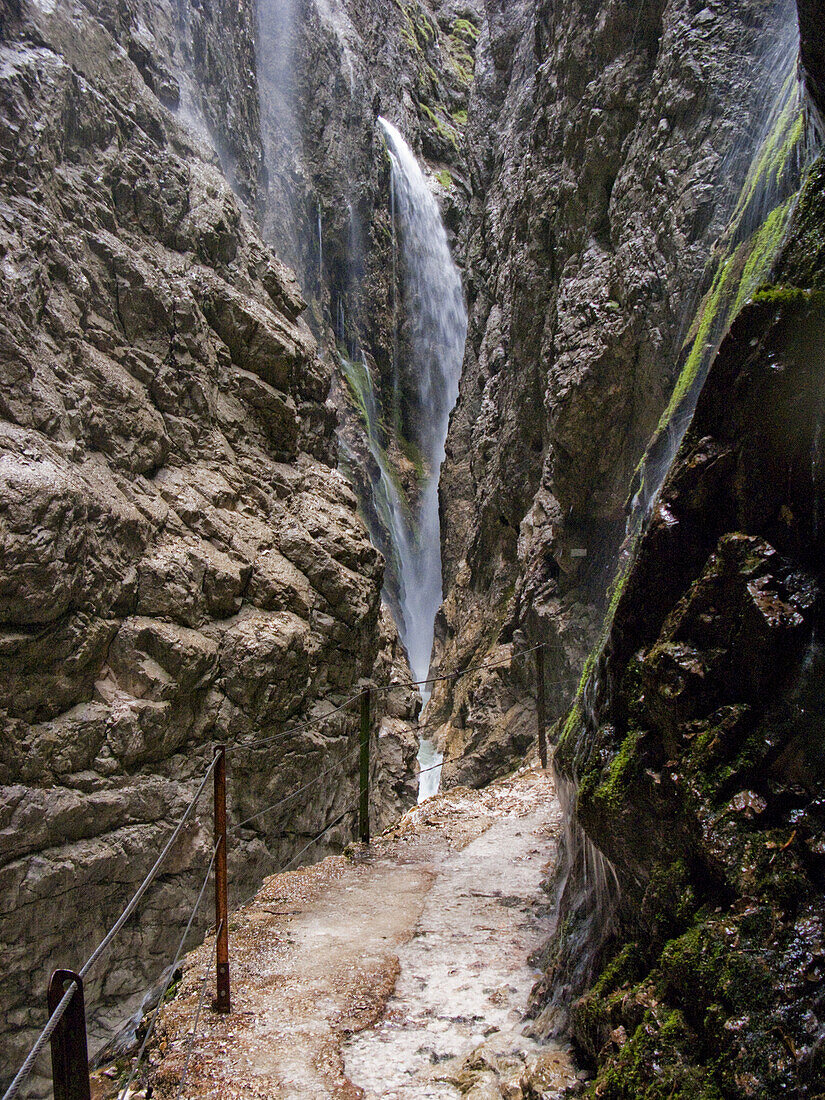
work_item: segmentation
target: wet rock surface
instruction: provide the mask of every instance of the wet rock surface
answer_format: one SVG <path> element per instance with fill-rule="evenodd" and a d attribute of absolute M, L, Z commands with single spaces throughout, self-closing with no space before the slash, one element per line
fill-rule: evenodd
<path fill-rule="evenodd" d="M 573 1004 L 570 1019 L 574 1039 L 599 1071 L 594 1095 L 671 1097 L 822 1096 L 825 975 L 821 964 L 825 923 L 821 887 L 823 757 L 821 728 L 822 532 L 820 524 L 823 321 L 821 249 L 823 170 L 819 163 L 809 178 L 789 240 L 775 270 L 776 285 L 762 288 L 738 316 L 715 359 L 695 414 L 618 601 L 612 629 L 583 699 L 565 724 L 556 759 L 561 771 L 578 779 L 576 820 L 612 867 L 612 904 L 602 898 L 602 954 L 587 991 Z M 563 906 L 567 929 L 548 948 L 546 986 L 537 1003 L 549 1028 L 560 1022 L 551 991 L 566 980 L 580 922 L 595 898 L 568 890 Z"/>
<path fill-rule="evenodd" d="M 402 231 L 391 215 L 395 205 L 386 143 L 377 121 L 382 115 L 398 127 L 424 167 L 452 236 L 470 197 L 463 137 L 483 5 L 474 0 L 458 3 L 423 0 L 260 0 L 258 7 L 258 70 L 266 185 L 260 192 L 259 211 L 264 236 L 295 267 L 308 302 L 310 324 L 336 365 L 332 395 L 338 417 L 342 464 L 355 489 L 373 541 L 386 559 L 385 595 L 400 622 L 401 580 L 391 526 L 381 507 L 380 473 L 370 447 L 378 443 L 400 489 L 403 508 L 414 514 L 423 481 L 430 473 L 422 457 L 421 426 L 430 422 L 431 410 L 422 406 L 413 303 L 406 302 Z M 341 362 L 342 356 L 352 361 L 362 382 L 367 375 L 376 400 L 380 431 L 367 432 L 363 394 Z"/>
<path fill-rule="evenodd" d="M 242 830 L 229 858 L 233 893 L 240 898 L 350 806 L 356 788 L 357 710 L 324 716 L 357 691 L 361 676 L 399 677 L 405 665 L 392 624 L 380 611 L 383 566 L 358 516 L 355 496 L 335 468 L 334 414 L 326 402 L 331 370 L 302 314 L 304 303 L 294 278 L 264 244 L 243 203 L 255 200 L 261 158 L 251 7 L 63 4 L 4 8 L 0 98 L 2 309 L 0 313 L 0 820 L 2 1077 L 12 1076 L 44 1019 L 46 981 L 53 966 L 81 966 L 148 871 L 206 770 L 216 741 L 230 745 L 230 820 L 238 821 L 290 794 L 311 775 L 340 763 L 340 775 Z M 208 864 L 212 841 L 208 793 L 158 884 L 86 984 L 92 1047 L 132 1009 L 168 963 Z M 376 780 L 388 778 L 376 806 L 376 825 L 393 819 L 412 802 L 415 745 L 403 719 L 415 713 L 412 693 L 401 687 L 385 697 L 391 722 L 376 716 Z M 327 840 L 334 851 L 352 838 L 351 815 Z M 273 735 L 277 740 L 257 750 L 238 746 Z"/>

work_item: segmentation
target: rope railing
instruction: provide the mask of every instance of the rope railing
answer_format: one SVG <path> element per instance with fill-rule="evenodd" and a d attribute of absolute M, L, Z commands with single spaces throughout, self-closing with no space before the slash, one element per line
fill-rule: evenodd
<path fill-rule="evenodd" d="M 214 759 L 203 778 L 197 791 L 158 858 L 119 917 L 86 961 L 78 973 L 77 980 L 71 982 L 25 1060 L 4 1094 L 2 1100 L 13 1100 L 32 1071 L 37 1059 L 45 1046 L 51 1039 L 74 996 L 82 987 L 82 981 L 131 916 L 156 877 L 190 817 L 215 767 L 217 758 Z"/>
<path fill-rule="evenodd" d="M 85 978 L 96 961 L 103 953 L 135 910 L 144 895 L 156 877 L 179 836 L 183 830 L 215 768 L 218 759 L 216 755 L 210 765 L 195 795 L 189 804 L 179 823 L 160 855 L 119 918 L 94 951 L 79 972 L 80 978 Z"/>
<path fill-rule="evenodd" d="M 285 864 L 275 874 L 280 874 L 285 872 L 290 869 L 305 852 L 322 838 L 335 827 L 340 824 L 349 813 L 353 812 L 358 803 L 358 799 L 351 802 L 343 812 L 305 845 Z"/>
<path fill-rule="evenodd" d="M 181 1078 L 175 1096 L 177 1100 L 182 1096 L 188 1073 L 197 1033 L 198 1025 L 206 994 L 211 968 L 211 962 L 207 966 L 202 980 L 194 1019 L 189 1037 Z M 353 812 L 357 804 L 355 799 L 338 817 L 315 836 L 275 873 L 280 874 L 290 869 L 307 850 L 343 821 L 347 814 Z M 134 1071 L 122 1095 L 125 1095 L 134 1076 Z M 216 936 L 216 945 L 221 931 L 219 926 Z M 143 1047 L 138 1058 L 138 1062 L 142 1055 Z"/>
<path fill-rule="evenodd" d="M 18 1072 L 3 1095 L 3 1100 L 13 1100 L 33 1069 L 36 1061 L 45 1046 L 50 1040 L 78 988 L 77 984 L 72 982 L 64 994 Z"/>
<path fill-rule="evenodd" d="M 312 726 L 316 726 L 336 714 L 343 711 L 351 704 L 365 695 L 363 690 L 324 714 L 310 718 L 270 737 L 265 738 L 238 745 L 239 748 L 252 749 L 262 747 L 287 738 Z M 325 703 L 326 699 L 322 699 L 317 701 Z"/>
<path fill-rule="evenodd" d="M 335 771 L 349 759 L 353 758 L 360 750 L 360 745 L 355 748 L 330 767 L 325 769 L 319 773 L 311 780 L 274 803 L 251 815 L 233 826 L 229 834 L 233 834 L 252 822 L 276 810 L 292 801 L 299 795 L 309 789 L 328 775 Z"/>
<path fill-rule="evenodd" d="M 542 766 L 546 766 L 544 687 L 576 685 L 579 680 L 544 681 L 544 642 L 525 649 L 471 666 L 419 680 L 371 683 L 323 714 L 316 714 L 271 736 L 235 745 L 236 750 L 258 749 L 319 725 L 360 701 L 360 743 L 289 794 L 231 826 L 226 828 L 226 748 L 219 746 L 194 795 L 159 856 L 116 921 L 77 973 L 56 970 L 49 987 L 49 1019 L 1 1100 L 14 1100 L 47 1043 L 51 1042 L 56 1097 L 64 1095 L 86 1100 L 89 1095 L 83 981 L 138 907 L 190 819 L 209 780 L 213 779 L 215 798 L 215 843 L 204 879 L 189 916 L 166 981 L 129 1076 L 118 1098 L 125 1100 L 140 1068 L 209 881 L 214 871 L 216 906 L 216 949 L 218 996 L 213 1009 L 230 1012 L 227 891 L 227 838 L 257 820 L 283 807 L 335 772 L 341 772 L 360 753 L 358 796 L 347 804 L 344 810 L 306 843 L 277 871 L 281 874 L 293 867 L 309 850 L 357 809 L 359 838 L 370 843 L 370 709 L 373 696 L 399 688 L 413 688 L 457 679 L 475 672 L 502 667 L 530 654 L 536 653 L 538 730 Z M 208 979 L 208 970 L 202 986 L 178 1093 L 180 1097 L 189 1066 Z M 411 732 L 420 732 L 444 724 L 435 720 L 409 727 Z M 72 1094 L 58 1088 L 58 1074 L 73 1082 Z M 419 776 L 443 767 L 444 761 L 418 770 Z M 85 1077 L 86 1084 L 77 1091 L 76 1079 Z M 319 704 L 332 702 L 324 697 Z"/>
<path fill-rule="evenodd" d="M 516 652 L 505 657 L 494 658 L 487 662 L 482 663 L 459 670 L 426 678 L 418 681 L 403 681 L 391 686 L 419 687 L 440 682 L 458 679 L 473 672 L 502 667 L 517 659 L 546 647 L 546 642 Z"/>

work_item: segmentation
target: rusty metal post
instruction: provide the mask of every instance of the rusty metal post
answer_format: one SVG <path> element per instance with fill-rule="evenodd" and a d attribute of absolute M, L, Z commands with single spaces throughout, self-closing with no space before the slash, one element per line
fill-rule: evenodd
<path fill-rule="evenodd" d="M 51 1017 L 64 995 L 68 986 L 73 982 L 78 986 L 51 1037 L 51 1048 L 54 1100 L 90 1100 L 90 1085 L 84 1000 L 82 979 L 71 970 L 59 969 L 53 972 L 48 989 L 48 1012 Z"/>
<path fill-rule="evenodd" d="M 547 756 L 546 723 L 545 680 L 544 657 L 544 650 L 543 647 L 536 649 L 537 697 L 536 695 L 537 709 L 538 739 L 539 754 L 542 768 L 546 770 L 548 761 Z"/>
<path fill-rule="evenodd" d="M 226 746 L 217 746 L 216 751 L 218 759 L 214 772 L 214 834 L 216 850 L 215 863 L 215 890 L 217 981 L 217 998 L 212 1007 L 219 1013 L 229 1013 L 231 1009 L 229 967 L 228 922 L 227 844 L 226 785 Z"/>
<path fill-rule="evenodd" d="M 360 797 L 359 820 L 359 835 L 362 842 L 369 844 L 370 840 L 369 807 L 370 731 L 370 714 L 371 690 L 367 687 L 361 698 L 360 727 Z"/>

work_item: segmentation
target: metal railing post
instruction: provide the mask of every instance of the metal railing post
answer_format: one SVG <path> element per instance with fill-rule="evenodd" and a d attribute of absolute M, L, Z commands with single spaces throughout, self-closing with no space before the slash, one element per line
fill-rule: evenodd
<path fill-rule="evenodd" d="M 537 648 L 536 655 L 537 694 L 536 696 L 537 708 L 538 740 L 539 754 L 542 768 L 546 770 L 548 761 L 547 756 L 546 723 L 545 680 L 544 657 L 544 648 Z"/>
<path fill-rule="evenodd" d="M 83 984 L 79 975 L 69 970 L 59 969 L 53 972 L 48 989 L 48 1013 L 51 1018 L 72 981 L 77 986 L 67 1007 L 51 1037 L 51 1050 L 54 1100 L 90 1100 L 90 1084 Z"/>
<path fill-rule="evenodd" d="M 229 965 L 228 922 L 227 846 L 226 781 L 226 746 L 217 746 L 216 751 L 218 759 L 214 772 L 214 834 L 216 854 L 215 859 L 215 891 L 217 982 L 217 996 L 213 1008 L 219 1013 L 229 1013 L 231 1009 Z"/>
<path fill-rule="evenodd" d="M 362 842 L 369 844 L 370 840 L 369 808 L 370 790 L 370 715 L 371 689 L 367 687 L 361 698 L 360 725 L 360 796 L 359 819 L 359 837 Z"/>

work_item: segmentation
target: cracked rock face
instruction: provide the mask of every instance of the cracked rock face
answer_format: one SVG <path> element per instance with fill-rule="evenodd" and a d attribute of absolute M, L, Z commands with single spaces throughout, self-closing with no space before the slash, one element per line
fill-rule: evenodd
<path fill-rule="evenodd" d="M 310 793 L 243 829 L 230 846 L 231 893 L 238 899 L 350 806 L 356 790 L 357 713 L 322 714 L 354 693 L 362 675 L 389 676 L 404 667 L 396 634 L 379 607 L 383 566 L 357 515 L 355 496 L 335 469 L 334 415 L 326 403 L 330 371 L 305 320 L 298 284 L 261 240 L 238 196 L 255 199 L 260 158 L 250 7 L 63 4 L 6 8 L 0 44 L 0 281 L 0 894 L 2 1057 L 5 1077 L 22 1059 L 43 1019 L 47 976 L 54 966 L 80 967 L 148 870 L 206 770 L 216 741 L 230 745 L 230 819 L 239 820 L 288 795 L 310 775 L 341 765 Z M 86 984 L 93 1045 L 130 1010 L 168 964 L 205 871 L 212 843 L 208 791 L 162 877 Z M 410 803 L 414 747 L 403 720 L 415 710 L 408 691 L 391 693 L 374 760 L 379 787 L 376 825 Z M 325 838 L 335 846 L 352 838 L 353 816 Z M 279 733 L 309 718 L 310 728 L 277 740 Z M 238 747 L 262 736 L 277 739 L 259 750 Z"/>
<path fill-rule="evenodd" d="M 445 602 L 437 633 L 437 655 L 444 667 L 462 667 L 544 641 L 549 716 L 565 714 L 585 657 L 599 631 L 602 602 L 624 531 L 624 506 L 632 474 L 670 394 L 685 328 L 703 291 L 703 270 L 748 168 L 755 105 L 771 95 L 775 73 L 766 52 L 794 5 L 774 5 L 573 3 L 560 15 L 555 4 L 527 0 L 488 5 L 478 44 L 467 131 L 473 196 L 461 234 L 469 305 L 469 334 L 459 403 L 452 417 L 441 491 Z M 448 759 L 445 782 L 480 782 L 512 761 L 523 748 L 524 725 L 509 721 L 515 703 L 531 708 L 536 671 L 523 660 L 512 675 L 444 685 L 433 696 Z"/>

